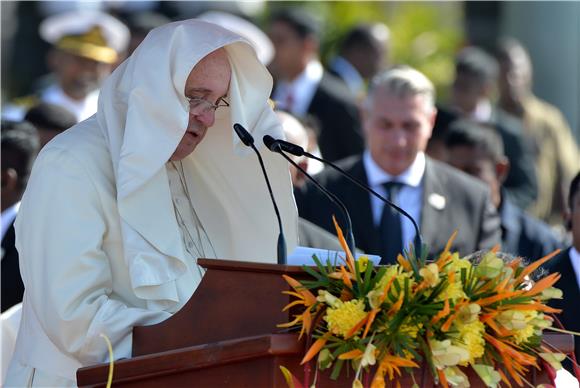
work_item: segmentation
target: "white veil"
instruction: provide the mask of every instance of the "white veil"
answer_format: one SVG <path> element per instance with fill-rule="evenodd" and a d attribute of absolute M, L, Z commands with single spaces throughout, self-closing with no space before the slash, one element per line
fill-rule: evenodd
<path fill-rule="evenodd" d="M 97 119 L 109 146 L 116 179 L 118 207 L 122 224 L 124 250 L 133 288 L 137 296 L 146 300 L 151 309 L 169 309 L 178 302 L 176 280 L 188 269 L 172 204 L 165 164 L 185 132 L 188 118 L 188 105 L 184 93 L 185 82 L 192 68 L 199 60 L 220 47 L 225 47 L 232 67 L 232 75 L 228 97 L 230 107 L 216 111 L 216 120 L 194 152 L 182 161 L 188 179 L 188 188 L 194 206 L 219 258 L 275 263 L 278 228 L 276 219 L 256 156 L 239 141 L 232 128 L 233 123 L 240 123 L 252 133 L 258 146 L 264 134 L 283 137 L 282 129 L 267 101 L 272 87 L 272 78 L 258 59 L 250 44 L 239 36 L 218 26 L 198 20 L 188 20 L 169 24 L 153 30 L 131 56 L 113 72 L 101 89 Z M 283 220 L 288 251 L 294 250 L 297 240 L 297 214 L 293 198 L 288 168 L 284 160 L 268 151 L 262 153 Z"/>

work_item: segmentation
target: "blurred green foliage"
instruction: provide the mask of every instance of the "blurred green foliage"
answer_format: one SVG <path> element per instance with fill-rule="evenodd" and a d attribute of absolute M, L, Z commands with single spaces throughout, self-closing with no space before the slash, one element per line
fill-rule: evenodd
<path fill-rule="evenodd" d="M 454 72 L 453 67 L 454 55 L 464 42 L 464 13 L 462 2 L 388 2 L 342 1 L 335 2 L 321 1 L 298 1 L 294 2 L 268 2 L 261 19 L 265 24 L 270 14 L 283 7 L 304 7 L 322 22 L 323 34 L 321 38 L 321 55 L 323 62 L 328 61 L 336 52 L 339 42 L 350 27 L 362 22 L 384 22 L 391 30 L 391 49 L 390 60 L 391 64 L 407 64 L 425 73 L 435 84 L 439 101 L 445 101 Z"/>

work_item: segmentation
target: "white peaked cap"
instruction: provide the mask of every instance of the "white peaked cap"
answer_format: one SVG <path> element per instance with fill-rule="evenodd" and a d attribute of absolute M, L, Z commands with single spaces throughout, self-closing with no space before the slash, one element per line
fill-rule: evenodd
<path fill-rule="evenodd" d="M 198 16 L 197 19 L 199 19 L 216 24 L 233 32 L 247 39 L 252 44 L 261 63 L 265 65 L 269 64 L 273 58 L 275 49 L 270 39 L 260 28 L 248 21 L 235 15 L 223 12 L 215 11 L 209 11 Z"/>
<path fill-rule="evenodd" d="M 129 29 L 120 21 L 116 18 L 106 13 L 90 10 L 74 10 L 76 11 L 67 12 L 48 17 L 40 24 L 39 33 L 44 40 L 52 44 L 58 43 L 63 37 L 71 35 L 81 35 L 88 32 L 96 26 L 100 27 L 108 46 L 113 49 L 118 53 L 124 51 L 128 46 L 130 35 Z"/>

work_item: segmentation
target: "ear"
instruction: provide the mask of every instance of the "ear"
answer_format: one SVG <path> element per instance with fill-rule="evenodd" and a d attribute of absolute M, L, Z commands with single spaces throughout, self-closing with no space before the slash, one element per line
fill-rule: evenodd
<path fill-rule="evenodd" d="M 504 157 L 500 161 L 496 162 L 495 167 L 496 176 L 497 176 L 499 182 L 502 183 L 505 181 L 510 170 L 510 164 L 508 159 Z"/>
<path fill-rule="evenodd" d="M 62 53 L 61 53 L 56 49 L 52 49 L 47 52 L 46 56 L 46 60 L 47 66 L 52 72 L 56 71 L 58 67 L 61 60 Z"/>
<path fill-rule="evenodd" d="M 2 191 L 3 190 L 16 190 L 18 183 L 18 175 L 17 171 L 13 168 L 8 168 L 6 169 L 2 169 L 1 182 Z"/>

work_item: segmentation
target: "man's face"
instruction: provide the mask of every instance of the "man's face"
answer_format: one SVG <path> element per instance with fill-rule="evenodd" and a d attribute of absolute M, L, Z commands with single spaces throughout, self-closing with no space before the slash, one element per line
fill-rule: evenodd
<path fill-rule="evenodd" d="M 231 70 L 227 55 L 224 49 L 219 49 L 209 54 L 194 66 L 187 79 L 184 91 L 185 95 L 188 99 L 198 100 L 217 105 L 220 99 L 225 97 L 227 94 L 231 77 Z M 212 126 L 215 120 L 215 110 L 211 108 L 207 110 L 201 109 L 190 109 L 188 123 L 186 131 L 173 154 L 170 158 L 171 162 L 181 160 L 193 152 L 199 143 L 203 140 L 208 128 Z"/>
<path fill-rule="evenodd" d="M 479 179 L 487 184 L 490 188 L 494 205 L 499 206 L 501 199 L 501 192 L 500 194 L 501 183 L 497 176 L 494 162 L 485 155 L 484 151 L 474 146 L 462 145 L 457 145 L 447 149 L 447 163 L 456 168 L 466 173 Z"/>
<path fill-rule="evenodd" d="M 269 31 L 269 36 L 275 48 L 275 55 L 269 67 L 275 78 L 279 79 L 292 80 L 303 71 L 307 62 L 308 48 L 309 43 L 306 39 L 302 39 L 293 29 L 290 25 L 281 21 L 274 21 L 271 25 Z"/>
<path fill-rule="evenodd" d="M 513 101 L 520 101 L 529 94 L 531 87 L 531 66 L 527 57 L 526 54 L 518 50 L 513 50 L 508 57 L 500 60 L 498 84 L 500 94 L 505 98 L 511 99 Z"/>
<path fill-rule="evenodd" d="M 50 54 L 49 62 L 52 69 L 56 75 L 60 86 L 67 95 L 74 99 L 81 100 L 93 91 L 98 89 L 103 81 L 112 71 L 112 65 L 86 58 L 62 51 L 56 50 Z"/>
<path fill-rule="evenodd" d="M 398 175 L 404 172 L 414 161 L 418 153 L 425 150 L 428 141 L 431 135 L 436 112 L 435 108 L 427 109 L 424 96 L 420 95 L 401 97 L 394 96 L 382 90 L 376 90 L 371 108 L 365 111 L 363 124 L 366 137 L 367 146 L 375 162 L 385 171 L 391 175 Z"/>
<path fill-rule="evenodd" d="M 476 77 L 469 74 L 458 72 L 452 86 L 452 104 L 464 114 L 469 114 L 475 111 L 478 103 L 481 99 L 486 97 L 485 87 Z"/>

